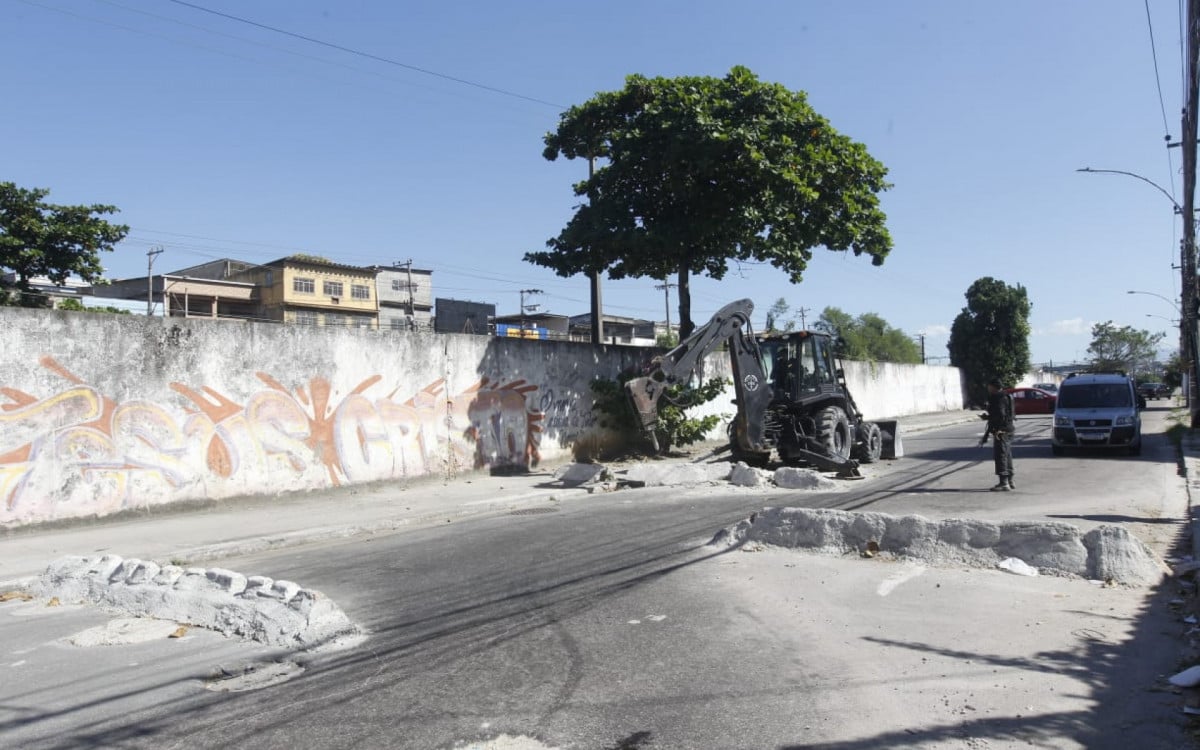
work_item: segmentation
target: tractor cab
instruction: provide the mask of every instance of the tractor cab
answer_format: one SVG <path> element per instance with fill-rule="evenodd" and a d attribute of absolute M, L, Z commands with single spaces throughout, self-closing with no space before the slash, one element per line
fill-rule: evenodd
<path fill-rule="evenodd" d="M 832 338 L 826 334 L 805 331 L 782 334 L 764 334 L 758 338 L 758 346 L 762 357 L 764 370 L 775 393 L 775 398 L 793 402 L 808 402 L 819 396 L 840 394 L 839 374 Z"/>

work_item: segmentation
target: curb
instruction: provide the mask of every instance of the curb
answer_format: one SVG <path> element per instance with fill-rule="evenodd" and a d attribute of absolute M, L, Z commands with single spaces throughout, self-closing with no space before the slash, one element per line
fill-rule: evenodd
<path fill-rule="evenodd" d="M 1196 507 L 1195 493 L 1200 487 L 1193 487 L 1194 483 L 1200 482 L 1200 477 L 1193 477 L 1190 467 L 1190 463 L 1200 458 L 1200 436 L 1194 431 L 1189 430 L 1181 439 L 1179 446 L 1180 462 L 1180 472 L 1184 479 L 1186 493 L 1188 500 L 1188 511 L 1191 531 L 1192 561 L 1200 560 L 1200 509 Z"/>

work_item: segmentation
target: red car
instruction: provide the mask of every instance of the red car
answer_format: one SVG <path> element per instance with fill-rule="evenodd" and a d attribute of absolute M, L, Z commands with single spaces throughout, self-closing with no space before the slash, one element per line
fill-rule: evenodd
<path fill-rule="evenodd" d="M 1004 389 L 1013 396 L 1014 410 L 1015 415 L 1030 414 L 1054 414 L 1057 398 L 1055 394 L 1035 388 L 1020 387 Z"/>

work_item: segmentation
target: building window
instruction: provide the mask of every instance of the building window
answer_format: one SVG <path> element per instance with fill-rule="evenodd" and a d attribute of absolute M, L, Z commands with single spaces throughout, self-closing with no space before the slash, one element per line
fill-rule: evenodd
<path fill-rule="evenodd" d="M 416 284 L 407 282 L 397 278 L 391 281 L 391 287 L 393 291 L 407 291 L 411 288 L 415 288 Z"/>
<path fill-rule="evenodd" d="M 369 286 L 354 284 L 352 287 L 352 298 L 359 300 L 370 300 L 370 291 Z"/>
<path fill-rule="evenodd" d="M 368 329 L 372 327 L 372 318 L 365 316 L 356 316 L 354 319 L 354 324 L 356 328 L 363 329 Z"/>
<path fill-rule="evenodd" d="M 273 271 L 268 269 L 265 273 L 265 286 L 269 287 L 273 286 Z"/>
<path fill-rule="evenodd" d="M 342 282 L 328 281 L 323 281 L 323 294 L 327 296 L 336 297 L 341 297 L 343 294 L 343 290 L 344 286 Z"/>
<path fill-rule="evenodd" d="M 317 316 L 316 312 L 307 310 L 297 310 L 294 315 L 295 324 L 313 326 L 317 325 Z"/>
<path fill-rule="evenodd" d="M 307 294 L 311 294 L 315 293 L 315 281 L 311 278 L 297 277 L 293 279 L 293 291 L 297 293 Z"/>
<path fill-rule="evenodd" d="M 340 314 L 326 313 L 324 317 L 326 327 L 343 326 L 346 324 L 346 316 Z"/>
<path fill-rule="evenodd" d="M 407 328 L 407 323 L 405 319 L 397 317 L 390 320 L 390 327 L 394 330 L 403 330 Z"/>

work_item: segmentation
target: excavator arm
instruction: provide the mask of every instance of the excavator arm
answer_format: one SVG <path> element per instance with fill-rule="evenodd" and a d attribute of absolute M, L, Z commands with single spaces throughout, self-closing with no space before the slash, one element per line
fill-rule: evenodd
<path fill-rule="evenodd" d="M 658 417 L 658 401 L 669 386 L 687 382 L 703 358 L 727 343 L 734 372 L 737 414 L 732 437 L 739 452 L 769 456 L 771 450 L 765 439 L 766 412 L 773 395 L 764 372 L 760 353 L 750 330 L 750 317 L 754 304 L 746 298 L 728 304 L 677 346 L 657 359 L 654 369 L 646 376 L 631 380 L 625 386 L 626 392 L 637 413 L 644 431 L 658 451 L 656 432 Z"/>

